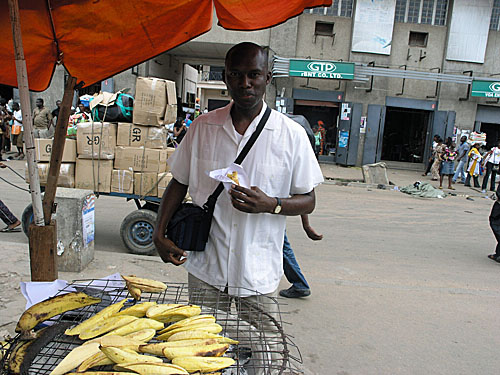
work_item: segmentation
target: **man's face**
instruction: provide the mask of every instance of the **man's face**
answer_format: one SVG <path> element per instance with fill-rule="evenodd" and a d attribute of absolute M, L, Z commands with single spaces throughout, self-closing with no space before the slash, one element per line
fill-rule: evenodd
<path fill-rule="evenodd" d="M 462 143 L 466 142 L 467 138 L 468 137 L 462 136 L 460 140 L 461 140 Z"/>
<path fill-rule="evenodd" d="M 16 102 L 12 107 L 14 111 L 15 111 L 19 110 L 19 106 Z"/>
<path fill-rule="evenodd" d="M 38 108 L 42 108 L 43 106 L 43 102 L 39 99 L 36 100 L 36 105 Z"/>
<path fill-rule="evenodd" d="M 84 108 L 85 109 L 83 104 L 80 104 L 78 105 L 80 112 L 84 112 Z"/>
<path fill-rule="evenodd" d="M 60 107 L 61 103 L 61 101 L 59 100 L 57 101 L 56 102 L 56 106 L 59 107 Z"/>
<path fill-rule="evenodd" d="M 268 69 L 265 54 L 256 48 L 250 48 L 235 51 L 226 62 L 224 80 L 228 88 L 228 90 L 237 107 L 244 109 L 251 109 L 257 106 L 261 103 L 266 87 L 270 80 L 271 75 Z"/>

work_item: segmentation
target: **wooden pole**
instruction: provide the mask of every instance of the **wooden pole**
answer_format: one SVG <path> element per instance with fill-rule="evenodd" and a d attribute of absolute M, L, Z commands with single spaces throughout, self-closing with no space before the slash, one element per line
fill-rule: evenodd
<path fill-rule="evenodd" d="M 34 142 L 30 101 L 28 79 L 26 64 L 23 48 L 20 20 L 19 5 L 18 0 L 8 0 L 14 44 L 16 68 L 19 92 L 23 117 L 24 136 L 28 165 L 28 169 L 30 180 L 30 187 L 34 216 L 34 223 L 30 225 L 29 232 L 30 264 L 32 281 L 54 281 L 58 276 L 56 257 L 56 252 L 57 234 L 55 222 L 50 223 L 50 215 L 49 218 L 49 225 L 44 225 L 44 221 L 41 196 L 40 191 L 38 168 L 35 158 Z"/>
<path fill-rule="evenodd" d="M 55 133 L 53 141 L 47 182 L 43 202 L 43 211 L 46 225 L 50 225 L 52 212 L 55 212 L 54 203 L 57 187 L 57 182 L 61 165 L 67 131 L 68 122 L 71 111 L 71 107 L 76 81 L 75 77 L 69 76 L 66 85 L 55 130 Z"/>
<path fill-rule="evenodd" d="M 13 37 L 15 54 L 15 60 L 19 93 L 23 118 L 24 137 L 28 166 L 28 170 L 30 181 L 30 190 L 34 215 L 34 221 L 35 225 L 40 226 L 44 225 L 40 187 L 38 169 L 35 159 L 35 155 L 31 108 L 26 64 L 23 47 L 20 21 L 18 0 L 8 0 Z"/>

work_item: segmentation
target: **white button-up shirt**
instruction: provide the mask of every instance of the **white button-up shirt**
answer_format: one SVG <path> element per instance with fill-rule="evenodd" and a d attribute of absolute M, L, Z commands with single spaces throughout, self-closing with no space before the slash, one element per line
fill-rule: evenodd
<path fill-rule="evenodd" d="M 491 153 L 487 161 L 492 163 L 496 165 L 500 164 L 500 148 L 496 147 L 494 147 L 491 149 Z"/>
<path fill-rule="evenodd" d="M 228 191 L 223 191 L 217 200 L 209 238 L 204 252 L 188 252 L 188 259 L 184 265 L 187 271 L 205 282 L 223 289 L 227 286 L 229 295 L 249 296 L 258 293 L 270 293 L 276 290 L 283 274 L 282 253 L 286 216 L 265 213 L 249 214 L 233 208 Z M 241 165 L 249 177 L 250 186 L 257 186 L 269 196 L 286 198 L 291 195 L 309 193 L 324 179 L 305 131 L 301 126 L 282 114 L 273 110 L 262 132 Z M 195 204 L 202 206 L 217 187 L 218 182 L 208 176 L 209 171 L 228 167 L 236 158 L 254 131 L 266 108 L 265 104 L 239 142 L 230 114 L 232 104 L 198 117 L 192 124 L 175 153 L 168 159 L 173 177 L 182 184 L 189 185 L 189 192 Z"/>

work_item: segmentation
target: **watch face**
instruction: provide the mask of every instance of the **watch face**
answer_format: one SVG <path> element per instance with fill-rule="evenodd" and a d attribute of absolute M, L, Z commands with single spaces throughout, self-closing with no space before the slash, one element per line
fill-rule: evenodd
<path fill-rule="evenodd" d="M 275 214 L 279 214 L 281 211 L 281 207 L 282 209 L 281 205 L 277 205 L 275 208 L 274 212 Z"/>

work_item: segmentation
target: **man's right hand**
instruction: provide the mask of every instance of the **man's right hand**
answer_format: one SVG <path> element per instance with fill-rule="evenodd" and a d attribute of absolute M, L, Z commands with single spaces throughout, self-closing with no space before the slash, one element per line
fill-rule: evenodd
<path fill-rule="evenodd" d="M 161 238 L 162 237 L 155 237 L 153 240 L 160 256 L 162 260 L 166 263 L 171 263 L 177 266 L 181 265 L 186 262 L 187 258 L 187 253 L 181 249 L 176 246 L 171 240 L 165 237 Z M 181 259 L 182 256 L 185 259 Z"/>

